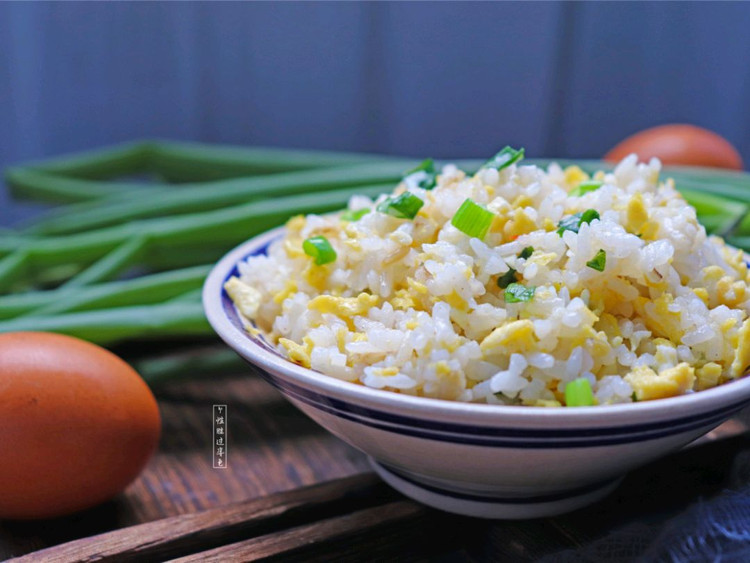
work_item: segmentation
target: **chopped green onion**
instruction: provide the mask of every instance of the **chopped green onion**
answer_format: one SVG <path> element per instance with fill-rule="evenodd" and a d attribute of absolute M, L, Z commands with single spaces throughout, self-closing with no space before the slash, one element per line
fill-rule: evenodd
<path fill-rule="evenodd" d="M 566 405 L 570 407 L 581 406 L 594 406 L 594 396 L 588 379 L 584 378 L 579 378 L 566 384 L 564 392 Z"/>
<path fill-rule="evenodd" d="M 633 392 L 631 396 L 632 401 L 634 402 L 638 402 L 638 398 L 637 397 L 636 392 Z"/>
<path fill-rule="evenodd" d="M 577 233 L 582 223 L 589 223 L 595 219 L 599 219 L 600 217 L 599 213 L 593 209 L 588 209 L 588 210 L 565 217 L 558 223 L 557 233 L 561 236 L 567 230 Z"/>
<path fill-rule="evenodd" d="M 534 250 L 533 246 L 528 246 L 523 249 L 519 255 L 519 258 L 523 259 L 527 259 L 533 254 Z"/>
<path fill-rule="evenodd" d="M 424 204 L 424 201 L 410 192 L 406 191 L 395 197 L 389 197 L 377 206 L 378 211 L 397 218 L 404 219 L 413 219 Z"/>
<path fill-rule="evenodd" d="M 403 181 L 415 186 L 428 190 L 434 188 L 436 183 L 437 174 L 434 167 L 434 163 L 433 159 L 429 158 L 413 169 L 408 171 L 404 174 Z"/>
<path fill-rule="evenodd" d="M 561 237 L 565 231 L 569 230 L 577 233 L 578 231 L 581 219 L 581 213 L 578 213 L 562 218 L 558 224 L 557 232 Z"/>
<path fill-rule="evenodd" d="M 332 262 L 336 260 L 337 254 L 328 240 L 323 236 L 314 236 L 307 239 L 303 242 L 303 251 L 309 256 L 313 258 L 316 265 L 323 265 Z"/>
<path fill-rule="evenodd" d="M 600 214 L 594 209 L 588 209 L 583 212 L 579 225 L 585 223 L 589 224 L 592 221 L 596 219 L 600 219 Z"/>
<path fill-rule="evenodd" d="M 604 271 L 606 264 L 606 252 L 601 248 L 596 254 L 594 258 L 586 263 L 587 266 L 600 272 Z"/>
<path fill-rule="evenodd" d="M 510 283 L 505 290 L 504 296 L 506 303 L 528 302 L 533 298 L 536 287 L 526 287 L 518 283 Z"/>
<path fill-rule="evenodd" d="M 495 216 L 492 212 L 467 197 L 451 220 L 451 224 L 466 235 L 482 240 L 487 233 Z"/>
<path fill-rule="evenodd" d="M 570 191 L 568 195 L 574 197 L 579 197 L 587 193 L 598 190 L 603 185 L 603 181 L 592 180 L 588 180 L 580 183 L 577 187 Z"/>
<path fill-rule="evenodd" d="M 493 157 L 484 164 L 481 168 L 487 168 L 501 170 L 514 163 L 523 159 L 524 155 L 524 148 L 516 150 L 509 146 L 506 146 Z"/>
<path fill-rule="evenodd" d="M 342 213 L 340 217 L 343 220 L 349 222 L 356 222 L 371 211 L 369 208 L 362 208 L 358 210 L 347 210 Z"/>
<path fill-rule="evenodd" d="M 516 270 L 510 267 L 509 271 L 504 274 L 497 279 L 497 283 L 498 287 L 504 289 L 508 287 L 512 283 L 516 282 Z"/>

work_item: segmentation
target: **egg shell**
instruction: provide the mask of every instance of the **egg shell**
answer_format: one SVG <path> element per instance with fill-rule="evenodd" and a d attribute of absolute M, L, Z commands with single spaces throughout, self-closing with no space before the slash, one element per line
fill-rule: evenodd
<path fill-rule="evenodd" d="M 96 345 L 69 336 L 47 333 L 24 332 L 0 334 L 0 518 L 29 519 L 61 516 L 94 506 L 116 495 L 137 477 L 157 447 L 161 423 L 157 403 L 147 385 L 129 365 L 112 353 Z"/>

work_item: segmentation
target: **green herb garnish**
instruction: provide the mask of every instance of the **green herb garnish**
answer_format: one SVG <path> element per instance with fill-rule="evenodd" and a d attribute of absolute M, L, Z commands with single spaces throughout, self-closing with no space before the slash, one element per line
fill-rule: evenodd
<path fill-rule="evenodd" d="M 561 236 L 567 230 L 577 233 L 582 223 L 589 223 L 595 219 L 599 219 L 600 217 L 599 213 L 593 209 L 588 209 L 588 210 L 565 217 L 558 223 L 558 228 L 556 232 Z"/>
<path fill-rule="evenodd" d="M 378 211 L 397 218 L 404 219 L 413 219 L 424 204 L 424 200 L 407 191 L 395 197 L 389 197 L 377 206 Z"/>
<path fill-rule="evenodd" d="M 357 210 L 347 210 L 342 213 L 340 217 L 343 220 L 349 222 L 356 222 L 371 211 L 369 208 L 362 208 Z"/>
<path fill-rule="evenodd" d="M 487 233 L 495 216 L 494 214 L 483 206 L 476 203 L 469 198 L 465 200 L 451 220 L 451 224 L 466 235 L 482 240 Z"/>
<path fill-rule="evenodd" d="M 309 256 L 313 258 L 316 265 L 323 265 L 332 262 L 336 260 L 337 254 L 328 240 L 323 236 L 314 236 L 307 239 L 303 242 L 303 251 Z"/>
<path fill-rule="evenodd" d="M 570 191 L 568 195 L 574 197 L 579 197 L 587 193 L 598 190 L 603 185 L 603 181 L 592 180 L 588 180 L 580 183 L 577 187 Z"/>
<path fill-rule="evenodd" d="M 524 148 L 518 149 L 514 149 L 510 146 L 506 146 L 493 157 L 484 164 L 481 168 L 489 168 L 498 170 L 498 171 L 503 169 L 510 165 L 523 159 L 525 151 Z"/>
<path fill-rule="evenodd" d="M 497 282 L 498 287 L 504 289 L 508 287 L 512 283 L 516 282 L 516 269 L 510 268 L 508 272 L 504 273 L 502 276 L 498 277 Z"/>
<path fill-rule="evenodd" d="M 533 298 L 536 287 L 526 287 L 518 283 L 510 283 L 505 290 L 504 296 L 506 303 L 528 302 Z"/>
<path fill-rule="evenodd" d="M 589 224 L 592 221 L 596 219 L 600 219 L 600 214 L 594 209 L 588 209 L 583 212 L 579 225 L 585 223 Z"/>
<path fill-rule="evenodd" d="M 600 272 L 604 271 L 606 264 L 606 252 L 601 248 L 596 254 L 593 259 L 585 263 L 587 266 Z"/>
<path fill-rule="evenodd" d="M 434 163 L 433 159 L 429 158 L 413 169 L 408 171 L 404 174 L 403 181 L 427 190 L 434 188 L 436 184 L 437 174 L 434 167 Z"/>
<path fill-rule="evenodd" d="M 527 247 L 525 247 L 521 252 L 518 257 L 522 259 L 527 259 L 533 254 L 534 250 L 535 249 L 531 246 Z"/>
<path fill-rule="evenodd" d="M 566 384 L 564 392 L 566 405 L 570 407 L 581 406 L 594 406 L 594 398 L 590 383 L 586 378 L 579 378 Z"/>

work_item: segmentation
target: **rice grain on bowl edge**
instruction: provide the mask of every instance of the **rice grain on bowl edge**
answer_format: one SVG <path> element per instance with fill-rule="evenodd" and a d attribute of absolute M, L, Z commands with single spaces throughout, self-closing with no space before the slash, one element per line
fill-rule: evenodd
<path fill-rule="evenodd" d="M 241 314 L 291 361 L 339 379 L 405 394 L 469 402 L 552 407 L 623 403 L 669 397 L 709 388 L 742 376 L 750 362 L 749 278 L 743 252 L 709 236 L 670 179 L 659 181 L 660 161 L 639 164 L 634 154 L 623 160 L 612 173 L 598 172 L 591 178 L 579 168 L 550 165 L 547 170 L 518 163 L 524 152 L 506 148 L 471 177 L 450 164 L 437 175 L 428 160 L 389 194 L 375 200 L 355 195 L 344 213 L 291 218 L 283 238 L 271 243 L 267 253 L 238 264 L 240 276 L 231 278 L 225 287 Z"/>

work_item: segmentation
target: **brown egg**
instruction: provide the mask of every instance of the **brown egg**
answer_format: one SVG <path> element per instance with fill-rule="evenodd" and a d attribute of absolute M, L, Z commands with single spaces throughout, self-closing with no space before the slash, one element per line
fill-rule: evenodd
<path fill-rule="evenodd" d="M 617 162 L 632 153 L 636 153 L 641 161 L 646 161 L 653 157 L 657 157 L 666 165 L 688 165 L 743 170 L 742 160 L 737 150 L 724 138 L 708 130 L 688 124 L 670 124 L 647 129 L 630 136 L 618 144 L 605 155 L 604 161 Z"/>
<path fill-rule="evenodd" d="M 96 345 L 71 337 L 48 333 L 21 332 L 0 334 L 0 518 L 27 519 L 61 516 L 96 505 L 116 495 L 135 479 L 157 447 L 160 431 L 160 417 L 157 404 L 147 385 L 131 367 L 115 355 Z"/>

